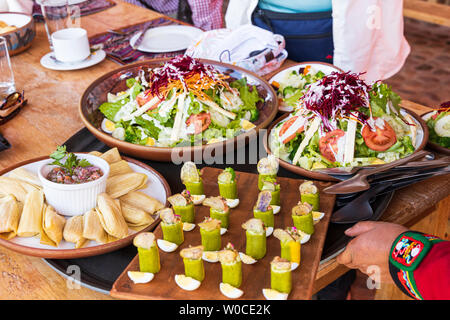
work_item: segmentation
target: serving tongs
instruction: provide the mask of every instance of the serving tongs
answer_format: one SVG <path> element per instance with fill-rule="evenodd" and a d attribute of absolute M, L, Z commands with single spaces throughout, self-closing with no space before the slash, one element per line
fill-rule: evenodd
<path fill-rule="evenodd" d="M 331 222 L 340 224 L 355 223 L 359 221 L 367 220 L 371 218 L 373 214 L 373 210 L 371 204 L 371 200 L 378 196 L 403 188 L 424 180 L 437 176 L 450 174 L 450 166 L 446 166 L 445 168 L 432 169 L 418 174 L 415 172 L 411 172 L 410 174 L 388 180 L 381 181 L 372 185 L 370 189 L 362 193 L 333 213 L 331 218 Z"/>
<path fill-rule="evenodd" d="M 368 177 L 375 174 L 380 173 L 405 164 L 414 160 L 420 159 L 429 154 L 430 153 L 426 151 L 422 150 L 406 157 L 390 163 L 380 165 L 374 168 L 365 168 L 360 170 L 354 175 L 348 179 L 326 188 L 324 190 L 325 193 L 334 194 L 345 194 L 354 193 L 366 190 L 370 188 L 370 184 L 367 180 Z"/>

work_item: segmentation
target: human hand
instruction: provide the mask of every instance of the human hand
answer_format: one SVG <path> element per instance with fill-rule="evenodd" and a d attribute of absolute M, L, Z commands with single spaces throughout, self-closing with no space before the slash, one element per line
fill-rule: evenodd
<path fill-rule="evenodd" d="M 400 234 L 408 230 L 407 228 L 401 225 L 384 222 L 364 221 L 356 224 L 345 231 L 346 236 L 356 237 L 350 241 L 345 249 L 337 258 L 338 263 L 343 264 L 352 269 L 358 269 L 365 274 L 375 277 L 374 273 L 379 273 L 375 276 L 382 282 L 392 282 L 389 270 L 389 252 L 395 238 Z M 379 268 L 368 268 L 374 266 Z"/>

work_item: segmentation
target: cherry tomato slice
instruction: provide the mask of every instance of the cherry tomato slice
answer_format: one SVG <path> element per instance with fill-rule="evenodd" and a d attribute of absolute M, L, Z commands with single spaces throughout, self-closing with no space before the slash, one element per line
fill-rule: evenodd
<path fill-rule="evenodd" d="M 140 93 L 136 96 L 136 100 L 140 107 L 141 106 L 142 106 L 148 102 L 153 98 L 153 96 L 150 91 L 150 89 Z M 152 108 L 148 109 L 151 110 L 155 109 L 158 105 L 159 104 L 155 104 Z"/>
<path fill-rule="evenodd" d="M 279 132 L 279 136 L 282 137 L 287 130 L 291 127 L 296 120 L 297 120 L 298 116 L 291 117 L 288 121 L 284 122 Z M 294 133 L 283 140 L 283 144 L 285 144 L 294 139 L 298 133 L 300 133 L 304 131 L 304 126 L 302 126 Z"/>
<path fill-rule="evenodd" d="M 384 128 L 382 129 L 376 126 L 376 131 L 372 131 L 368 125 L 363 126 L 362 135 L 364 140 L 367 146 L 371 149 L 375 151 L 384 151 L 388 150 L 391 146 L 395 144 L 397 140 L 395 131 L 389 124 L 388 122 L 384 121 Z"/>
<path fill-rule="evenodd" d="M 324 136 L 320 138 L 319 143 L 319 149 L 323 157 L 324 157 L 332 162 L 336 161 L 335 155 L 336 153 L 337 155 L 338 151 L 337 143 L 339 139 L 340 138 L 345 135 L 344 131 L 340 129 L 337 129 L 330 132 L 329 132 Z"/>
<path fill-rule="evenodd" d="M 202 132 L 208 128 L 211 122 L 211 117 L 209 113 L 205 112 L 202 112 L 198 114 L 193 114 L 187 119 L 186 124 L 188 127 L 192 122 L 194 125 L 194 134 L 198 134 Z"/>

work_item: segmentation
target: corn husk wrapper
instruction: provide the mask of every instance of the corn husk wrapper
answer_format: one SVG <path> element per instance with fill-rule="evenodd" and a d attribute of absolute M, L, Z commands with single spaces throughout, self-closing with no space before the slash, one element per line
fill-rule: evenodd
<path fill-rule="evenodd" d="M 44 208 L 44 193 L 39 190 L 33 190 L 27 194 L 24 205 L 22 213 L 20 220 L 17 235 L 23 237 L 29 237 L 34 236 L 41 233 L 42 223 L 42 216 Z"/>
<path fill-rule="evenodd" d="M 99 243 L 104 244 L 108 242 L 108 235 L 104 229 L 94 208 L 83 215 L 83 237 L 90 240 L 93 240 Z"/>
<path fill-rule="evenodd" d="M 36 188 L 40 189 L 42 188 L 42 184 L 37 175 L 27 170 L 22 167 L 20 167 L 13 170 L 9 173 L 9 177 L 12 178 L 20 180 L 26 182 L 30 184 Z"/>
<path fill-rule="evenodd" d="M 119 175 L 133 172 L 133 171 L 126 160 L 123 160 L 110 164 L 110 170 L 109 177 L 111 177 Z"/>
<path fill-rule="evenodd" d="M 7 196 L 0 198 L 0 238 L 8 240 L 13 238 L 16 236 L 20 219 L 21 212 L 20 212 L 17 200 L 11 195 L 7 195 Z"/>
<path fill-rule="evenodd" d="M 26 197 L 28 192 L 21 184 L 19 180 L 5 177 L 0 177 L 0 195 L 5 196 L 6 196 L 10 194 L 14 196 L 16 200 L 22 203 L 22 207 L 25 202 Z"/>
<path fill-rule="evenodd" d="M 146 174 L 133 172 L 129 173 L 115 176 L 107 179 L 106 193 L 113 198 L 118 198 L 128 193 L 142 188 L 146 186 L 147 180 L 148 178 Z"/>
<path fill-rule="evenodd" d="M 107 193 L 103 193 L 98 196 L 97 201 L 97 205 L 96 212 L 103 227 L 106 232 L 113 237 L 121 239 L 128 236 L 128 226 L 123 216 L 120 208 L 113 198 L 111 198 Z"/>
<path fill-rule="evenodd" d="M 108 234 L 107 244 L 108 243 L 114 242 L 116 241 L 121 239 L 119 238 L 117 238 L 113 236 Z"/>
<path fill-rule="evenodd" d="M 109 150 L 101 155 L 100 158 L 104 159 L 106 161 L 110 164 L 112 164 L 122 160 L 122 159 L 117 148 L 113 148 Z"/>
<path fill-rule="evenodd" d="M 40 243 L 49 245 L 57 247 L 62 239 L 63 237 L 63 232 L 66 220 L 63 216 L 57 213 L 55 209 L 51 206 L 46 206 L 43 212 L 42 227 L 41 238 Z"/>
<path fill-rule="evenodd" d="M 124 203 L 152 214 L 161 209 L 164 208 L 164 204 L 152 197 L 144 193 L 137 191 L 132 191 L 122 196 L 121 195 L 120 200 L 122 204 Z"/>
<path fill-rule="evenodd" d="M 74 216 L 70 218 L 67 220 L 64 228 L 63 235 L 64 239 L 69 242 L 75 243 L 75 248 L 81 248 L 87 241 L 87 239 L 83 237 L 83 228 L 84 230 L 83 216 L 79 215 L 78 216 Z"/>
<path fill-rule="evenodd" d="M 128 225 L 130 226 L 130 225 L 135 227 L 144 225 L 148 225 L 154 222 L 154 220 L 152 216 L 148 213 L 143 210 L 130 205 L 127 203 L 121 203 L 122 213 L 123 216 Z"/>
<path fill-rule="evenodd" d="M 91 155 L 95 155 L 93 156 L 101 157 L 103 153 L 102 153 L 98 151 L 92 151 L 88 153 Z"/>

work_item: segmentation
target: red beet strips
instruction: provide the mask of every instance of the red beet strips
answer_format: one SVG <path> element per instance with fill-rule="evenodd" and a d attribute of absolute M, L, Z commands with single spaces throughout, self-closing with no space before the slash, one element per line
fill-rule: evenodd
<path fill-rule="evenodd" d="M 368 117 L 360 112 L 359 108 L 365 108 L 369 107 L 369 92 L 372 87 L 359 78 L 361 74 L 355 74 L 348 72 L 344 73 L 334 72 L 319 81 L 310 85 L 309 89 L 302 98 L 303 103 L 306 109 L 311 111 L 322 119 L 323 126 L 326 132 L 336 129 L 334 124 L 336 117 L 347 118 L 351 116 L 356 117 L 361 123 L 366 123 Z"/>

